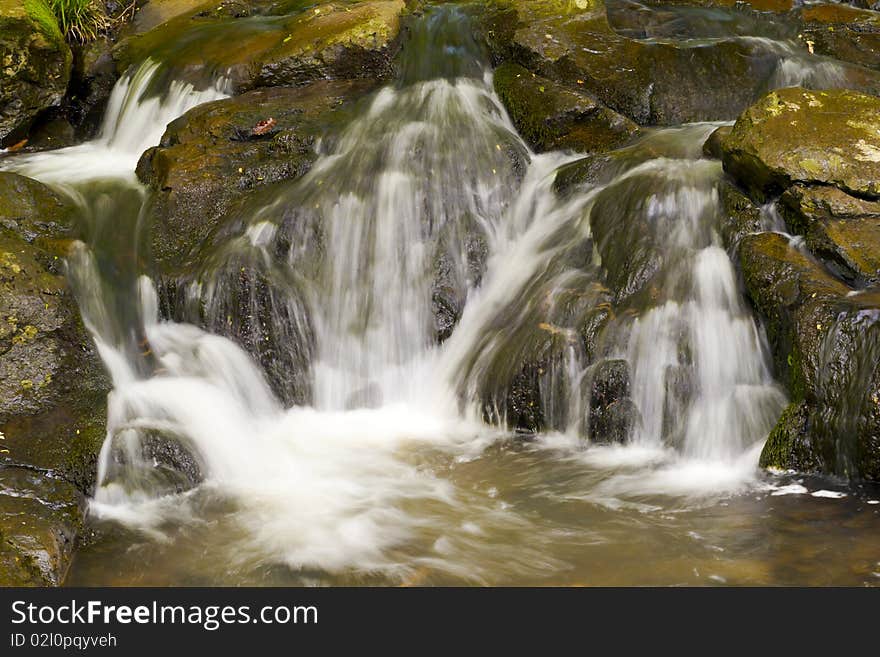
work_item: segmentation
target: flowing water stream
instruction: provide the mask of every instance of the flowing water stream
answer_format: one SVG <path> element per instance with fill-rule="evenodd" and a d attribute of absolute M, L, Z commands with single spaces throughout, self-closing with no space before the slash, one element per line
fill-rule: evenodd
<path fill-rule="evenodd" d="M 735 269 L 720 240 L 719 163 L 701 159 L 700 147 L 717 123 L 652 131 L 608 166 L 601 177 L 562 199 L 552 188 L 557 170 L 577 158 L 573 153 L 533 154 L 518 135 L 492 88 L 491 72 L 456 10 L 430 12 L 417 24 L 397 81 L 375 93 L 348 126 L 320 144 L 319 160 L 306 176 L 280 189 L 271 204 L 252 208 L 188 292 L 221 320 L 230 283 L 221 272 L 228 259 L 291 275 L 274 278 L 272 315 L 294 357 L 303 391 L 298 403 L 285 403 L 250 354 L 215 330 L 160 318 L 159 294 L 141 259 L 146 195 L 133 174 L 140 152 L 158 141 L 168 122 L 198 104 L 227 95 L 222 77 L 202 91 L 178 81 L 158 97 L 145 93 L 160 67 L 150 60 L 116 85 L 99 138 L 74 148 L 8 159 L 4 164 L 73 194 L 83 208 L 82 240 L 67 264 L 83 313 L 113 380 L 96 494 L 90 504 L 91 536 L 75 557 L 70 584 L 591 584 L 877 584 L 880 580 L 879 491 L 756 468 L 762 442 L 786 402 L 772 376 L 763 334 L 741 295 Z M 592 232 L 604 224 L 648 233 L 662 284 L 612 320 L 596 353 L 589 353 L 575 337 L 579 321 L 608 301 Z M 547 431 L 530 437 L 506 429 L 498 384 L 532 343 L 537 327 L 561 345 L 540 376 Z M 622 444 L 603 444 L 591 423 L 589 388 L 599 361 L 625 364 L 635 416 Z M 436 323 L 439 268 L 443 299 L 456 308 L 457 324 L 444 335 Z M 153 352 L 149 363 L 141 355 L 146 341 Z"/>

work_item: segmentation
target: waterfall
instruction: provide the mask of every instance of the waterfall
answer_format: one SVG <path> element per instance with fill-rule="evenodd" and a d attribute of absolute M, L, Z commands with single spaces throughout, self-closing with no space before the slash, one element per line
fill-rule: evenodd
<path fill-rule="evenodd" d="M 93 140 L 80 145 L 8 159 L 0 162 L 0 169 L 17 171 L 44 182 L 68 186 L 96 179 L 121 179 L 137 185 L 134 171 L 140 157 L 147 148 L 158 144 L 169 123 L 190 109 L 203 103 L 228 97 L 227 82 L 221 77 L 203 90 L 197 90 L 191 83 L 174 80 L 163 93 L 154 89 L 161 73 L 161 64 L 148 59 L 124 75 L 116 84 L 111 93 L 97 137 Z"/>
<path fill-rule="evenodd" d="M 443 475 L 456 464 L 473 462 L 512 433 L 487 408 L 506 392 L 497 383 L 514 377 L 537 339 L 556 349 L 538 375 L 548 429 L 534 448 L 562 452 L 561 462 L 602 467 L 604 478 L 578 499 L 651 510 L 637 499 L 646 495 L 703 495 L 740 490 L 755 479 L 758 448 L 785 402 L 770 373 L 763 336 L 741 298 L 733 266 L 718 237 L 720 165 L 699 159 L 699 148 L 715 124 L 657 131 L 616 154 L 600 177 L 562 199 L 553 189 L 557 171 L 578 158 L 572 153 L 533 154 L 517 133 L 492 86 L 492 74 L 459 9 L 429 11 L 414 24 L 400 79 L 374 93 L 359 116 L 319 146 L 318 160 L 305 176 L 282 187 L 270 205 L 256 208 L 227 246 L 257 252 L 260 263 L 304 280 L 295 287 L 285 276 L 272 281 L 293 305 L 271 309 L 278 322 L 309 321 L 315 344 L 308 347 L 312 403 L 285 407 L 267 383 L 266 374 L 242 348 L 208 330 L 159 318 L 156 286 L 128 260 L 120 284 L 96 255 L 122 251 L 108 237 L 112 211 L 98 216 L 83 183 L 106 177 L 142 195 L 133 172 L 142 150 L 157 143 L 168 122 L 197 104 L 226 97 L 223 81 L 202 91 L 177 81 L 160 95 L 150 93 L 159 67 L 150 60 L 116 84 L 99 137 L 81 146 L 6 160 L 3 166 L 70 189 L 103 228 L 75 250 L 68 263 L 83 315 L 114 381 L 92 512 L 166 541 L 169 525 L 222 524 L 231 562 L 281 563 L 293 569 L 409 576 L 423 566 L 480 582 L 492 566 L 534 572 L 561 567 L 539 541 L 515 555 L 472 538 L 490 530 L 525 545 L 542 522 L 505 501 L 475 473 L 469 487 Z M 580 338 L 584 316 L 611 303 L 610 263 L 599 255 L 595 225 L 604 217 L 634 254 L 643 248 L 659 261 L 653 288 L 623 290 L 592 354 Z M 591 378 L 597 359 L 623 361 L 638 416 L 620 445 L 599 447 L 588 442 Z M 223 288 L 208 281 L 209 312 L 221 313 Z M 134 210 L 124 238 L 136 245 L 138 216 Z M 146 339 L 153 364 L 144 368 L 136 349 Z M 466 567 L 476 553 L 486 567 Z"/>

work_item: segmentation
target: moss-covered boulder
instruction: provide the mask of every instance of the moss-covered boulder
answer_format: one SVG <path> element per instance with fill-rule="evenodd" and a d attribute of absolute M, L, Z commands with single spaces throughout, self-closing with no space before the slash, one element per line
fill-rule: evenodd
<path fill-rule="evenodd" d="M 880 68 L 880 12 L 867 10 L 835 3 L 825 3 L 816 5 L 807 5 L 800 10 L 798 17 L 802 23 L 797 37 L 814 53 L 873 68 Z"/>
<path fill-rule="evenodd" d="M 71 70 L 72 54 L 59 29 L 55 18 L 43 0 L 0 0 L 0 143 L 23 136 L 36 117 L 45 109 L 59 104 L 64 96 Z"/>
<path fill-rule="evenodd" d="M 732 129 L 732 126 L 721 126 L 711 133 L 708 139 L 704 142 L 702 151 L 705 156 L 717 159 L 721 159 L 723 152 L 723 142 L 729 135 Z"/>
<path fill-rule="evenodd" d="M 241 16 L 235 13 L 206 11 L 185 14 L 157 26 L 148 32 L 122 40 L 114 53 L 121 71 L 150 57 L 160 61 L 174 77 L 190 78 L 197 84 L 207 84 L 209 78 L 224 78 L 234 91 L 241 92 L 257 87 L 302 85 L 316 80 L 364 78 L 373 80 L 390 78 L 393 71 L 392 60 L 398 48 L 401 29 L 401 15 L 405 8 L 404 0 L 376 0 L 363 2 L 281 3 Z"/>
<path fill-rule="evenodd" d="M 191 263 L 195 252 L 223 216 L 242 195 L 275 182 L 296 178 L 306 172 L 317 157 L 314 146 L 317 139 L 326 134 L 351 103 L 368 91 L 372 85 L 365 81 L 317 82 L 297 89 L 285 88 L 259 89 L 242 95 L 201 105 L 170 124 L 159 146 L 146 152 L 138 165 L 138 176 L 157 192 L 153 210 L 151 241 L 155 260 L 163 267 L 181 268 Z M 254 132 L 259 123 L 271 119 L 274 123 L 259 135 Z"/>
<path fill-rule="evenodd" d="M 506 62 L 496 70 L 494 81 L 496 91 L 508 110 L 517 129 L 534 149 L 541 151 L 568 149 L 583 152 L 603 151 L 618 147 L 627 141 L 637 132 L 638 128 L 632 121 L 606 107 L 585 92 L 568 88 L 535 74 L 516 64 Z"/>
<path fill-rule="evenodd" d="M 14 174 L 0 172 L 0 373 L 0 490 L 0 555 L 2 561 L 20 566 L 24 570 L 0 571 L 0 581 L 58 584 L 66 569 L 72 541 L 80 527 L 82 498 L 91 492 L 96 474 L 97 457 L 105 435 L 106 399 L 109 383 L 81 319 L 75 301 L 62 273 L 62 262 L 70 243 L 69 230 L 73 209 L 61 198 L 39 182 Z M 22 580 L 25 575 L 36 579 Z"/>
<path fill-rule="evenodd" d="M 880 98 L 848 90 L 813 91 L 796 87 L 770 92 L 739 117 L 723 146 L 724 168 L 758 199 L 766 199 L 779 194 L 795 183 L 833 185 L 855 196 L 865 198 L 880 198 Z"/>

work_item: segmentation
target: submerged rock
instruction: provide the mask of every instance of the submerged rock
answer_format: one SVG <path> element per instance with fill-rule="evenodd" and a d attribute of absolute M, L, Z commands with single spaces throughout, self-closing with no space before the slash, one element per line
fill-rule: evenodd
<path fill-rule="evenodd" d="M 18 556 L 11 561 L 25 569 L 6 572 L 0 568 L 0 582 L 59 584 L 69 562 L 70 544 L 82 525 L 82 497 L 91 493 L 95 481 L 97 457 L 105 435 L 105 405 L 109 384 L 91 340 L 81 322 L 78 307 L 62 274 L 62 259 L 71 243 L 68 232 L 73 210 L 63 199 L 36 181 L 14 174 L 0 172 L 0 399 L 0 475 L 4 484 L 0 500 L 0 534 L 4 539 L 2 551 L 14 550 Z M 30 520 L 14 526 L 2 524 L 24 512 Z"/>
<path fill-rule="evenodd" d="M 0 142 L 23 136 L 36 117 L 47 108 L 58 105 L 63 99 L 71 73 L 72 54 L 59 29 L 55 17 L 43 0 L 0 0 Z"/>

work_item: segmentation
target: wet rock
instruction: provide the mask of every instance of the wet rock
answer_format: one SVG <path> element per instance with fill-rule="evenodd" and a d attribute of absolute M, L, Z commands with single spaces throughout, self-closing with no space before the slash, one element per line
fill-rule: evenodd
<path fill-rule="evenodd" d="M 476 364 L 470 364 L 472 377 L 477 380 L 486 420 L 493 423 L 506 423 L 509 427 L 531 433 L 544 430 L 564 430 L 581 418 L 574 417 L 571 396 L 573 362 L 582 368 L 593 356 L 599 334 L 608 318 L 608 294 L 606 288 L 596 282 L 596 272 L 586 269 L 581 254 L 567 254 L 570 259 L 580 259 L 582 270 L 578 276 L 570 278 L 567 287 L 542 290 L 540 281 L 523 294 L 523 298 L 542 299 L 540 304 L 515 303 L 499 312 L 494 325 L 500 328 L 498 337 L 480 346 L 486 350 L 485 354 L 475 354 Z"/>
<path fill-rule="evenodd" d="M 274 10 L 267 10 L 271 15 L 230 16 L 225 12 L 186 13 L 143 34 L 124 39 L 114 51 L 120 71 L 149 57 L 162 61 L 171 76 L 189 78 L 198 85 L 207 84 L 210 77 L 223 77 L 237 93 L 264 86 L 297 86 L 318 80 L 351 79 L 388 79 L 393 73 L 392 60 L 398 48 L 401 28 L 400 16 L 405 8 L 404 0 L 381 0 L 355 3 L 327 2 L 315 4 L 306 9 L 306 3 L 289 3 L 276 9 L 291 13 L 276 15 Z M 229 42 L 235 42 L 236 48 L 229 48 Z"/>
<path fill-rule="evenodd" d="M 757 199 L 763 200 L 779 194 L 795 183 L 834 185 L 854 196 L 866 198 L 880 198 L 880 98 L 848 90 L 812 91 L 796 87 L 771 92 L 741 115 L 723 146 L 723 161 L 725 169 Z"/>
<path fill-rule="evenodd" d="M 740 261 L 747 293 L 764 320 L 778 376 L 788 389 L 793 404 L 780 420 L 767 442 L 761 461 L 764 466 L 805 469 L 857 478 L 877 479 L 880 473 L 880 298 L 876 291 L 856 293 L 826 270 L 808 253 L 793 246 L 785 236 L 774 232 L 744 236 L 740 245 Z"/>
<path fill-rule="evenodd" d="M 312 399 L 310 371 L 314 341 L 313 329 L 305 312 L 296 279 L 281 267 L 267 266 L 261 257 L 251 258 L 245 253 L 237 257 L 233 256 L 215 265 L 210 259 L 202 268 L 178 276 L 167 276 L 160 279 L 163 317 L 200 326 L 214 334 L 224 336 L 236 342 L 258 362 L 276 396 L 287 406 L 309 404 Z"/>
<path fill-rule="evenodd" d="M 590 224 L 605 275 L 605 283 L 613 294 L 613 302 L 618 305 L 646 288 L 660 272 L 663 266 L 663 253 L 657 241 L 657 226 L 645 212 L 646 197 L 638 193 L 639 182 L 646 186 L 654 178 L 648 175 L 634 178 L 631 185 L 627 180 L 626 198 L 620 198 L 619 194 L 623 191 L 616 186 L 609 187 L 598 196 L 590 212 Z"/>
<path fill-rule="evenodd" d="M 22 137 L 36 117 L 47 108 L 58 105 L 64 96 L 71 70 L 72 54 L 59 29 L 53 14 L 42 0 L 0 0 L 0 142 L 8 142 Z"/>
<path fill-rule="evenodd" d="M 590 438 L 594 443 L 605 444 L 624 444 L 630 437 L 640 418 L 640 414 L 637 406 L 630 398 L 624 398 L 595 411 L 591 410 L 590 423 Z"/>
<path fill-rule="evenodd" d="M 779 204 L 790 231 L 805 236 L 807 245 L 834 273 L 852 285 L 863 286 L 880 283 L 880 202 L 863 200 L 849 195 L 841 190 L 826 186 L 810 187 L 803 185 L 794 185 L 781 196 Z"/>
<path fill-rule="evenodd" d="M 114 86 L 119 77 L 115 60 L 112 53 L 113 44 L 106 37 L 83 45 L 75 51 L 73 70 L 67 100 L 67 116 L 77 129 L 77 134 L 85 140 L 94 137 L 101 123 L 106 106 Z"/>
<path fill-rule="evenodd" d="M 867 67 L 880 68 L 880 13 L 839 4 L 827 3 L 802 7 L 798 15 L 802 24 L 797 37 L 813 52 Z"/>
<path fill-rule="evenodd" d="M 80 513 L 72 511 L 93 488 L 98 453 L 105 435 L 106 403 L 109 382 L 82 322 L 75 300 L 61 272 L 61 263 L 71 241 L 68 232 L 73 209 L 62 199 L 38 182 L 12 173 L 0 173 L 0 397 L 0 477 L 22 481 L 19 471 L 33 473 L 24 491 L 8 487 L 1 496 L 21 497 L 20 501 L 0 500 L 0 507 L 14 515 L 26 506 L 34 519 L 33 532 L 22 525 L 11 539 L 8 529 L 0 528 L 5 537 L 4 550 L 17 545 L 19 561 L 43 583 L 59 583 L 65 572 L 70 553 L 66 545 L 79 530 Z"/>
<path fill-rule="evenodd" d="M 725 218 L 722 223 L 721 230 L 724 243 L 728 248 L 735 247 L 745 235 L 760 232 L 765 229 L 761 209 L 753 203 L 751 199 L 729 180 L 723 180 L 719 187 L 719 195 L 724 211 Z"/>
<path fill-rule="evenodd" d="M 632 121 L 609 109 L 585 92 L 571 89 L 536 75 L 516 64 L 507 63 L 495 70 L 494 87 L 507 108 L 516 127 L 530 145 L 538 151 L 567 149 L 585 152 L 604 151 L 620 146 L 627 141 L 637 132 L 638 128 Z"/>
<path fill-rule="evenodd" d="M 434 260 L 434 267 L 431 291 L 432 297 L 432 313 L 434 321 L 435 342 L 442 343 L 451 335 L 463 312 L 469 290 L 479 287 L 485 268 L 488 255 L 488 245 L 486 237 L 479 226 L 473 224 L 467 227 L 464 242 L 464 254 L 456 254 L 450 250 L 450 240 L 439 239 Z M 465 260 L 466 280 L 460 280 L 462 268 L 457 265 L 456 260 L 461 258 Z"/>
<path fill-rule="evenodd" d="M 674 0 L 670 1 L 666 0 L 648 0 L 645 4 L 652 5 L 676 5 L 693 6 L 717 8 L 745 8 L 760 12 L 784 13 L 793 9 L 796 3 L 795 0 Z"/>
<path fill-rule="evenodd" d="M 589 401 L 589 436 L 593 443 L 624 443 L 629 437 L 633 428 L 638 421 L 639 413 L 637 407 L 630 398 L 629 367 L 626 360 L 603 360 L 595 365 L 592 374 Z"/>
<path fill-rule="evenodd" d="M 63 114 L 59 112 L 57 116 L 51 116 L 56 113 L 50 109 L 31 129 L 26 145 L 22 150 L 26 152 L 32 152 L 48 150 L 66 147 L 78 143 L 74 128 Z"/>
<path fill-rule="evenodd" d="M 850 289 L 830 274 L 809 254 L 793 246 L 786 237 L 777 233 L 760 233 L 745 236 L 740 243 L 739 259 L 749 297 L 764 318 L 768 336 L 776 362 L 776 370 L 781 379 L 795 396 L 806 394 L 807 390 L 815 389 L 820 340 L 823 333 L 832 323 L 834 314 L 828 303 L 846 297 Z"/>
<path fill-rule="evenodd" d="M 783 412 L 780 418 L 768 437 L 760 458 L 760 466 L 768 468 L 791 469 L 803 472 L 814 472 L 822 470 L 822 465 L 810 444 L 809 437 L 809 406 L 804 402 L 790 404 Z"/>
<path fill-rule="evenodd" d="M 297 89 L 284 88 L 256 90 L 236 97 L 201 105 L 170 124 L 159 146 L 146 152 L 137 166 L 138 177 L 156 191 L 151 236 L 153 254 L 160 267 L 182 267 L 191 263 L 194 253 L 219 222 L 220 218 L 244 195 L 275 182 L 297 178 L 308 170 L 316 158 L 315 142 L 328 131 L 344 106 L 366 93 L 372 85 L 367 82 L 320 82 Z M 255 139 L 245 138 L 257 123 L 270 116 L 276 120 L 276 133 Z"/>

